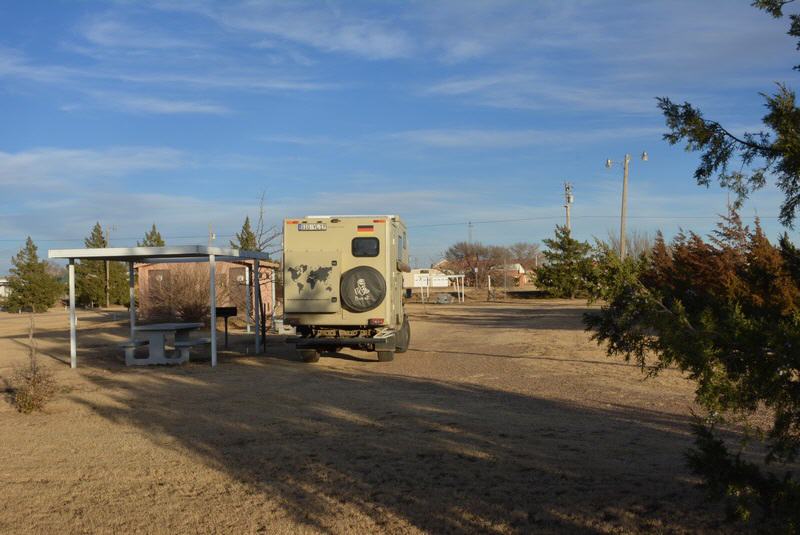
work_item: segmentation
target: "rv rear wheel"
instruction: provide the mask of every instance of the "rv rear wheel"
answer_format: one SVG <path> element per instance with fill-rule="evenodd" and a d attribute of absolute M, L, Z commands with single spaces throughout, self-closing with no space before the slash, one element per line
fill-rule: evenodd
<path fill-rule="evenodd" d="M 301 357 L 304 362 L 311 363 L 318 362 L 320 358 L 320 354 L 318 350 L 312 349 L 303 349 L 299 351 Z"/>
<path fill-rule="evenodd" d="M 378 356 L 378 360 L 381 362 L 388 362 L 393 360 L 394 358 L 394 351 L 379 351 L 377 352 Z"/>

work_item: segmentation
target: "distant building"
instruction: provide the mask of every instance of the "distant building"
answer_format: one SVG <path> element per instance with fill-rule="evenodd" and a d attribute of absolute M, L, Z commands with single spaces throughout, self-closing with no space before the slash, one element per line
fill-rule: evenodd
<path fill-rule="evenodd" d="M 0 277 L 0 300 L 7 298 L 10 293 L 10 283 L 8 277 Z"/>
<path fill-rule="evenodd" d="M 404 288 L 420 288 L 424 287 L 445 288 L 452 286 L 447 274 L 437 269 L 432 268 L 430 269 L 413 269 L 409 272 L 403 274 L 403 284 Z"/>
<path fill-rule="evenodd" d="M 494 281 L 493 284 L 501 284 L 506 277 L 510 283 L 512 280 L 514 286 L 526 286 L 529 282 L 528 274 L 523 266 L 517 262 L 512 264 L 495 266 L 490 269 L 489 273 Z"/>

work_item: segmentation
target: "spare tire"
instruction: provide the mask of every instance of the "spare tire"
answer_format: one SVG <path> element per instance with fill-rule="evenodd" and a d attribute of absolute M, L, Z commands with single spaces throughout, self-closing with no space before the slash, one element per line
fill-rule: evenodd
<path fill-rule="evenodd" d="M 386 283 L 384 277 L 378 270 L 368 266 L 360 266 L 347 271 L 341 276 L 340 291 L 340 296 L 343 307 L 352 312 L 366 312 L 379 306 L 383 301 L 386 295 Z"/>

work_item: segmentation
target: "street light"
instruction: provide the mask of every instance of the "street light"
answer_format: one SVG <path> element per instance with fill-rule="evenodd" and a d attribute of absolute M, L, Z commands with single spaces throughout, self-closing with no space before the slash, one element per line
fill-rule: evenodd
<path fill-rule="evenodd" d="M 627 194 L 629 170 L 629 165 L 631 158 L 630 154 L 626 154 L 623 161 L 623 185 L 621 209 L 620 234 L 620 258 L 624 260 L 626 252 L 626 230 L 625 230 L 627 214 Z M 610 159 L 607 159 L 605 164 L 607 168 L 611 168 L 616 162 Z M 646 151 L 641 153 L 641 161 L 648 161 L 649 157 Z"/>
<path fill-rule="evenodd" d="M 565 192 L 565 204 L 564 206 L 566 210 L 566 224 L 567 230 L 571 231 L 570 210 L 571 205 L 574 201 L 573 188 L 571 183 L 565 182 L 564 186 Z"/>

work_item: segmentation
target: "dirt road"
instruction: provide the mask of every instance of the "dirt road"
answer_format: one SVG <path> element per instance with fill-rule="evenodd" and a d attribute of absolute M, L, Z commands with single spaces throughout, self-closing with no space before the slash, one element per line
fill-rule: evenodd
<path fill-rule="evenodd" d="M 353 352 L 303 365 L 280 340 L 271 340 L 266 356 L 244 356 L 247 340 L 234 335 L 234 351 L 224 353 L 216 370 L 203 361 L 173 368 L 126 369 L 114 344 L 125 336 L 124 314 L 82 313 L 79 326 L 79 370 L 68 369 L 66 315 L 54 312 L 37 318 L 42 362 L 56 372 L 62 390 L 44 414 L 20 415 L 6 400 L 0 401 L 0 532 L 151 533 L 413 533 L 417 532 L 586 533 L 719 532 L 729 528 L 719 522 L 721 512 L 706 505 L 683 463 L 683 452 L 691 442 L 687 416 L 692 397 L 692 385 L 673 371 L 645 381 L 637 367 L 606 357 L 582 329 L 583 302 L 550 300 L 516 304 L 412 305 L 412 348 L 391 363 L 378 363 L 373 354 Z M 27 319 L 3 313 L 0 317 L 0 388 L 15 366 L 25 361 Z"/>

